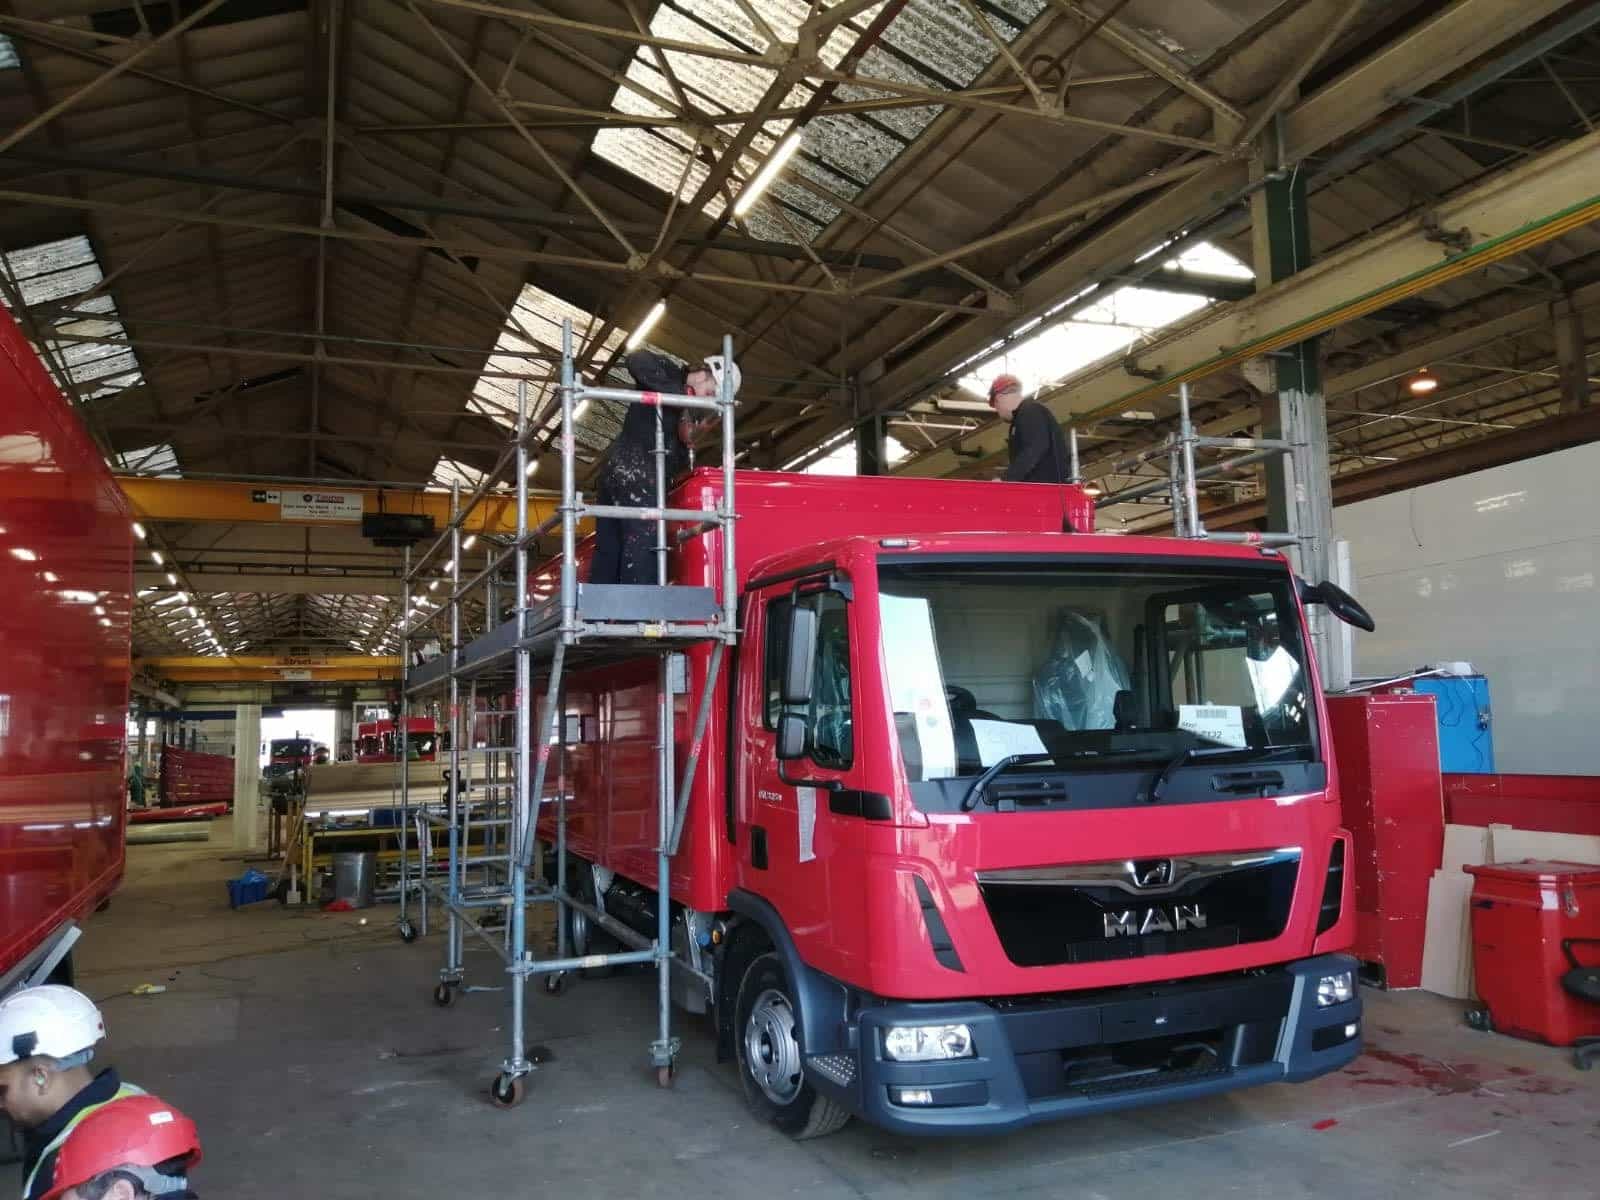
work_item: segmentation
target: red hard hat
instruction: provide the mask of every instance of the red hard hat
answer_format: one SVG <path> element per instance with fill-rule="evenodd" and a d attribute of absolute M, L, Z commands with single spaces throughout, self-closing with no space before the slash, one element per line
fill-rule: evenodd
<path fill-rule="evenodd" d="M 1017 376 L 1008 373 L 999 375 L 992 381 L 989 390 L 990 399 L 1003 392 L 1012 390 L 1021 391 L 1022 387 L 1021 381 Z"/>
<path fill-rule="evenodd" d="M 84 1117 L 73 1129 L 57 1153 L 51 1189 L 42 1200 L 57 1200 L 63 1193 L 107 1171 L 125 1167 L 152 1195 L 187 1190 L 185 1182 L 170 1176 L 158 1176 L 153 1168 L 172 1159 L 183 1159 L 186 1171 L 201 1160 L 201 1148 L 194 1122 L 172 1106 L 152 1095 L 135 1095 L 114 1100 Z"/>

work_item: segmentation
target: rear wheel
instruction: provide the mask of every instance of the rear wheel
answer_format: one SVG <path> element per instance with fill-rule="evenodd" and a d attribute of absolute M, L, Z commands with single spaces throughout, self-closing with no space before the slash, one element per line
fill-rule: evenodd
<path fill-rule="evenodd" d="M 563 918 L 566 922 L 569 952 L 575 957 L 615 952 L 620 949 L 620 943 L 608 933 L 598 927 L 588 914 L 562 905 Z M 593 868 L 580 860 L 570 864 L 568 877 L 570 889 L 577 898 L 592 907 L 599 908 L 593 875 Z M 579 970 L 580 978 L 588 980 L 607 978 L 616 971 L 615 967 L 590 967 Z"/>
<path fill-rule="evenodd" d="M 735 1045 L 747 1104 L 757 1116 L 798 1140 L 822 1136 L 840 1129 L 849 1119 L 849 1111 L 821 1093 L 805 1080 L 798 1010 L 781 959 L 772 952 L 757 957 L 748 967 L 740 986 L 736 1008 Z"/>

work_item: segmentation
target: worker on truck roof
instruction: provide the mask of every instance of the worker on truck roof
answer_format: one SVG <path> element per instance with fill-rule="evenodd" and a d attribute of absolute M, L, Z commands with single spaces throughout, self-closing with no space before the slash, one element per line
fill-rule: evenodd
<path fill-rule="evenodd" d="M 628 406 L 621 431 L 611 446 L 599 477 L 598 504 L 641 508 L 657 506 L 655 446 L 658 420 L 666 452 L 665 475 L 668 484 L 689 465 L 689 446 L 704 422 L 701 410 L 635 403 Z M 653 526 L 647 521 L 601 517 L 596 520 L 596 540 L 588 581 L 595 584 L 656 584 Z M 742 381 L 738 365 L 716 354 L 683 367 L 656 352 L 640 349 L 629 353 L 625 363 L 637 386 L 644 391 L 712 398 L 718 396 L 725 374 L 735 395 Z"/>
<path fill-rule="evenodd" d="M 0 1001 L 0 1108 L 24 1133 L 22 1200 L 40 1200 L 52 1190 L 56 1157 L 74 1129 L 92 1113 L 117 1099 L 142 1095 L 141 1089 L 123 1083 L 114 1068 L 107 1067 L 94 1075 L 89 1068 L 95 1045 L 106 1036 L 102 1016 L 92 1001 L 79 991 L 59 984 L 18 990 Z"/>
<path fill-rule="evenodd" d="M 1024 399 L 1021 381 L 1013 374 L 1001 374 L 994 379 L 989 388 L 989 404 L 1010 427 L 1007 444 L 1010 462 L 1002 478 L 1006 481 L 1061 484 L 1069 481 L 1069 459 L 1061 428 L 1047 408 L 1035 399 Z"/>
<path fill-rule="evenodd" d="M 74 1129 L 56 1157 L 52 1183 L 43 1200 L 194 1200 L 195 1194 L 189 1185 L 188 1173 L 201 1159 L 201 1149 L 194 1121 L 156 1096 L 138 1095 L 116 1100 L 95 1110 Z"/>

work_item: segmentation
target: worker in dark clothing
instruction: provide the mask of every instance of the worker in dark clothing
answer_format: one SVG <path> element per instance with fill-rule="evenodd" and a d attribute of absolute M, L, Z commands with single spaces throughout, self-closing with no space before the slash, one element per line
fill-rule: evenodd
<path fill-rule="evenodd" d="M 138 1088 L 123 1083 L 113 1068 L 94 1073 L 88 1068 L 96 1045 L 105 1035 L 104 1023 L 94 1003 L 79 991 L 58 984 L 16 990 L 0 1002 L 0 1108 L 23 1131 L 23 1200 L 37 1200 L 51 1191 L 56 1157 L 71 1133 L 87 1116 L 118 1099 L 142 1094 Z"/>
<path fill-rule="evenodd" d="M 989 404 L 1010 426 L 1008 437 L 1009 465 L 1003 476 L 1004 481 L 1058 484 L 1068 482 L 1069 459 L 1065 442 L 1060 426 L 1046 408 L 1035 400 L 1024 400 L 1021 382 L 1015 375 L 1003 374 L 996 377 L 990 387 Z"/>
<path fill-rule="evenodd" d="M 703 411 L 667 405 L 632 403 L 600 473 L 597 504 L 630 507 L 656 506 L 656 440 L 659 421 L 665 455 L 665 477 L 669 485 L 689 465 L 689 446 L 706 421 Z M 656 584 L 653 524 L 637 519 L 597 518 L 595 551 L 590 563 L 589 582 L 597 584 Z M 729 374 L 732 391 L 736 394 L 741 380 L 738 366 L 716 355 L 683 367 L 655 352 L 641 349 L 629 353 L 625 363 L 639 390 L 674 395 L 717 397 L 724 373 Z"/>

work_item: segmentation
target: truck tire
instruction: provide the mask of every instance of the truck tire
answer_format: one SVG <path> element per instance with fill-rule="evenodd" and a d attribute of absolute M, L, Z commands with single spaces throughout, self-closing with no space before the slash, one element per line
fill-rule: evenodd
<path fill-rule="evenodd" d="M 594 925 L 586 915 L 561 905 L 559 919 L 567 924 L 569 952 L 577 956 L 611 953 L 621 950 L 621 944 L 610 934 Z M 592 866 L 581 859 L 572 859 L 568 868 L 568 885 L 573 894 L 589 905 L 599 907 Z M 612 977 L 617 968 L 608 966 L 581 968 L 578 973 L 579 979 L 596 980 Z"/>
<path fill-rule="evenodd" d="M 770 951 L 751 962 L 742 979 L 737 999 L 734 1038 L 742 1085 L 749 1106 L 755 1115 L 798 1141 L 823 1136 L 839 1130 L 850 1119 L 850 1112 L 831 1099 L 819 1093 L 804 1077 L 797 1007 L 780 957 Z"/>

